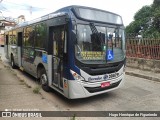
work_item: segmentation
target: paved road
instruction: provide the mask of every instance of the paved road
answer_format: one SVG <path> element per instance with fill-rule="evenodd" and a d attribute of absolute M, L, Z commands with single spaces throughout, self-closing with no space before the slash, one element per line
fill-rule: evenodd
<path fill-rule="evenodd" d="M 114 91 L 100 95 L 91 97 L 89 98 L 73 100 L 69 100 L 65 98 L 61 95 L 53 90 L 52 92 L 48 93 L 47 93 L 42 90 L 41 89 L 41 94 L 34 94 L 32 90 L 38 85 L 34 78 L 24 72 L 23 72 L 19 70 L 14 70 L 12 73 L 8 67 L 3 67 L 1 64 L 0 71 L 0 76 L 4 76 L 0 78 L 0 110 L 9 109 L 19 109 L 19 108 L 23 109 L 27 108 L 29 109 L 50 110 L 54 111 L 56 110 L 75 111 L 73 110 L 80 111 L 115 111 L 113 110 L 120 111 L 160 111 L 160 93 L 159 95 L 160 87 L 160 82 L 157 82 L 144 79 L 136 77 L 126 75 L 126 81 L 123 87 Z M 91 120 L 95 120 L 104 119 L 108 120 L 108 118 L 78 118 L 78 120 L 84 120 L 82 119 Z M 25 85 L 23 85 L 19 79 L 24 80 L 24 82 L 28 85 L 32 87 L 33 88 L 29 88 Z M 118 120 L 120 119 L 124 120 L 133 119 L 131 118 L 115 118 L 113 119 Z M 146 120 L 150 120 L 151 118 L 140 118 Z M 151 119 L 153 120 L 157 120 L 160 118 L 153 118 Z M 138 120 L 141 119 L 139 118 L 133 118 Z M 69 119 L 71 118 L 66 118 Z"/>

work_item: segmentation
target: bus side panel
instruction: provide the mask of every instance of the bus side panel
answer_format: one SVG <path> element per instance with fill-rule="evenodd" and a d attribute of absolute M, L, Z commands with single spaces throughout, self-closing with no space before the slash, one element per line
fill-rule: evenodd
<path fill-rule="evenodd" d="M 21 53 L 21 47 L 18 46 L 18 66 L 21 67 L 22 66 Z"/>
<path fill-rule="evenodd" d="M 36 73 L 35 69 L 36 67 L 34 63 L 35 57 L 34 56 L 35 52 L 33 48 L 31 47 L 22 47 L 22 65 L 25 71 L 34 76 L 35 76 L 35 71 Z"/>
<path fill-rule="evenodd" d="M 18 46 L 16 45 L 11 45 L 11 54 L 13 55 L 15 64 L 18 65 Z"/>
<path fill-rule="evenodd" d="M 11 46 L 12 45 L 8 44 L 8 57 L 11 62 Z"/>
<path fill-rule="evenodd" d="M 36 48 L 35 53 L 35 58 L 33 63 L 34 65 L 34 67 L 32 68 L 34 72 L 33 72 L 35 77 L 37 78 L 37 70 L 40 69 L 41 69 L 42 66 L 43 66 L 47 74 L 48 70 L 48 60 L 49 62 L 48 58 L 46 59 L 45 59 L 42 57 L 46 56 L 44 57 L 46 58 L 47 56 L 46 52 L 42 50 L 37 50 Z M 39 65 L 42 65 L 40 68 L 39 67 Z"/>
<path fill-rule="evenodd" d="M 8 50 L 8 35 L 5 35 L 5 43 L 4 50 L 5 56 L 8 60 L 9 59 Z"/>
<path fill-rule="evenodd" d="M 4 46 L 4 35 L 3 34 L 1 35 L 0 33 L 0 46 Z"/>
<path fill-rule="evenodd" d="M 18 40 L 17 38 L 18 42 L 17 45 L 18 43 L 18 66 L 21 67 L 22 65 L 22 43 L 23 35 L 22 30 L 19 30 L 17 36 L 18 34 Z"/>
<path fill-rule="evenodd" d="M 47 57 L 48 61 L 47 60 L 48 64 L 48 78 L 49 86 L 53 85 L 52 84 L 52 55 L 48 55 Z"/>

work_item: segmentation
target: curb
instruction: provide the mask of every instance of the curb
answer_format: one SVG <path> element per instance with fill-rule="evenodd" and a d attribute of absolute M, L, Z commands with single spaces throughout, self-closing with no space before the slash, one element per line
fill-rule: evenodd
<path fill-rule="evenodd" d="M 156 81 L 156 82 L 160 82 L 160 78 L 153 77 L 145 75 L 139 74 L 132 72 L 127 72 L 126 70 L 125 74 L 128 75 L 142 78 L 149 80 Z"/>

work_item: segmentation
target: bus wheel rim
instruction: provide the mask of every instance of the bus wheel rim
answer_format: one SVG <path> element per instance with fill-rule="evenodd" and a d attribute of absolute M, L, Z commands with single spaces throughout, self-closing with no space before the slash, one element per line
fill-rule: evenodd
<path fill-rule="evenodd" d="M 41 79 L 41 84 L 44 85 L 47 83 L 47 76 L 44 74 L 42 74 Z"/>

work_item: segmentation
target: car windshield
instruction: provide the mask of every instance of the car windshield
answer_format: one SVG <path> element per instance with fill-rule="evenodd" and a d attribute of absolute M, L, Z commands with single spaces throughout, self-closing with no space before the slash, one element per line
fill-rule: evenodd
<path fill-rule="evenodd" d="M 113 27 L 96 26 L 93 24 L 86 25 L 78 24 L 77 27 L 77 42 L 75 45 L 75 55 L 77 59 L 83 63 L 88 64 L 104 64 L 113 62 L 117 62 L 122 61 L 125 57 L 124 50 L 125 52 L 125 47 L 124 30 L 117 26 Z"/>

